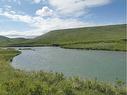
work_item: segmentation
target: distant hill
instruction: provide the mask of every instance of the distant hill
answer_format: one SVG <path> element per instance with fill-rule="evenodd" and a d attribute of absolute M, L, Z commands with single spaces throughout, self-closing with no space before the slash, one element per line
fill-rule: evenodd
<path fill-rule="evenodd" d="M 10 39 L 8 37 L 0 36 L 0 46 L 2 46 L 10 42 Z"/>
<path fill-rule="evenodd" d="M 49 32 L 43 35 L 30 40 L 26 40 L 19 43 L 12 44 L 15 46 L 48 46 L 59 46 L 64 48 L 68 48 L 85 49 L 94 49 L 111 50 L 126 50 L 125 46 L 126 40 L 126 25 L 124 24 L 122 25 L 111 25 L 105 26 L 87 27 L 81 28 L 67 29 L 57 30 Z"/>
<path fill-rule="evenodd" d="M 0 36 L 0 46 L 10 46 L 14 44 L 18 44 L 27 40 L 28 39 L 20 38 L 10 38 L 2 36 Z"/>
<path fill-rule="evenodd" d="M 8 37 L 0 36 L 0 42 L 5 41 L 9 41 L 9 38 Z"/>

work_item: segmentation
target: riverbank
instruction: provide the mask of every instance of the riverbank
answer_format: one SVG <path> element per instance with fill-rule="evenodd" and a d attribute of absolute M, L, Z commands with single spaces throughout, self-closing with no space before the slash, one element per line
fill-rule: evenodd
<path fill-rule="evenodd" d="M 10 63 L 13 57 L 19 54 L 20 54 L 20 52 L 13 49 L 0 49 L 0 95 L 126 95 L 126 88 L 122 81 L 117 81 L 117 84 L 112 84 L 95 80 L 84 80 L 77 78 L 72 77 L 68 78 L 67 78 L 61 73 L 56 73 L 48 72 L 50 73 L 39 71 L 41 72 L 26 72 L 18 70 L 16 70 L 10 66 Z"/>
<path fill-rule="evenodd" d="M 112 51 L 121 51 L 126 52 L 127 50 L 127 41 L 125 40 L 111 40 L 107 41 L 96 41 L 84 42 L 86 41 L 82 42 L 74 42 L 58 43 L 43 44 L 37 43 L 30 43 L 28 42 L 16 44 L 9 45 L 8 47 L 49 47 L 47 46 L 54 47 L 58 47 L 68 49 L 77 49 L 82 50 L 80 49 L 85 50 L 97 50 Z"/>
<path fill-rule="evenodd" d="M 126 41 L 109 41 L 105 42 L 103 41 L 101 42 L 94 42 L 84 43 L 80 43 L 68 44 L 60 46 L 61 47 L 67 49 L 76 49 L 91 50 L 98 50 L 113 51 L 122 51 L 126 52 L 127 50 L 126 45 Z"/>

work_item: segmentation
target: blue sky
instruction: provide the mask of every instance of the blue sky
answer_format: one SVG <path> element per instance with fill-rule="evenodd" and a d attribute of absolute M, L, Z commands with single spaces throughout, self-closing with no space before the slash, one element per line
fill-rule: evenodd
<path fill-rule="evenodd" d="M 70 28 L 81 27 L 96 26 L 100 25 L 119 24 L 124 24 L 125 22 L 125 6 L 126 0 L 0 0 L 0 35 L 1 35 L 13 38 L 18 37 L 26 37 L 24 38 L 31 37 L 35 37 L 50 31 L 52 30 Z"/>

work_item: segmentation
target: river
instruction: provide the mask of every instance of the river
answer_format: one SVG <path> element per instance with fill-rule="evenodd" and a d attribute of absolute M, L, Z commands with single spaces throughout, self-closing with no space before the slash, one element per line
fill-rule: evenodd
<path fill-rule="evenodd" d="M 86 50 L 67 49 L 65 49 L 57 47 L 29 47 L 32 49 L 28 50 L 21 50 L 22 52 L 21 54 L 15 57 L 14 58 L 11 65 L 15 68 L 18 69 L 29 71 L 41 71 L 39 70 L 46 71 L 61 72 L 65 74 L 65 76 L 78 76 L 84 78 L 91 78 L 89 79 L 97 78 L 98 80 L 109 81 L 121 80 L 125 81 L 126 77 L 126 54 L 125 52 L 107 51 Z M 18 49 L 20 48 L 15 48 Z M 23 46 L 22 48 L 24 48 Z"/>

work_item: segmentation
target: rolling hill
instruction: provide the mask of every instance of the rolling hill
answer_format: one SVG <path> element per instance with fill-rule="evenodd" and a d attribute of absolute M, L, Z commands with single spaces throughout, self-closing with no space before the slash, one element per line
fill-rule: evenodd
<path fill-rule="evenodd" d="M 23 42 L 29 39 L 19 38 L 10 38 L 2 36 L 0 36 L 0 45 L 1 47 L 8 46 L 13 46 L 13 44 L 18 44 Z"/>
<path fill-rule="evenodd" d="M 2 36 L 0 36 L 0 42 L 7 41 L 9 41 L 9 38 Z"/>
<path fill-rule="evenodd" d="M 10 38 L 2 36 L 0 36 L 0 46 L 3 46 L 8 44 L 9 42 L 10 44 Z"/>
<path fill-rule="evenodd" d="M 122 25 L 114 25 L 102 26 L 90 27 L 78 28 L 70 29 L 56 30 L 52 31 L 40 36 L 33 39 L 26 40 L 26 39 L 23 40 L 17 43 L 17 40 L 14 44 L 14 40 L 10 42 L 13 42 L 7 46 L 59 46 L 65 48 L 83 49 L 87 49 L 106 50 L 112 50 L 125 51 L 126 49 L 126 30 L 126 25 L 124 24 Z"/>

